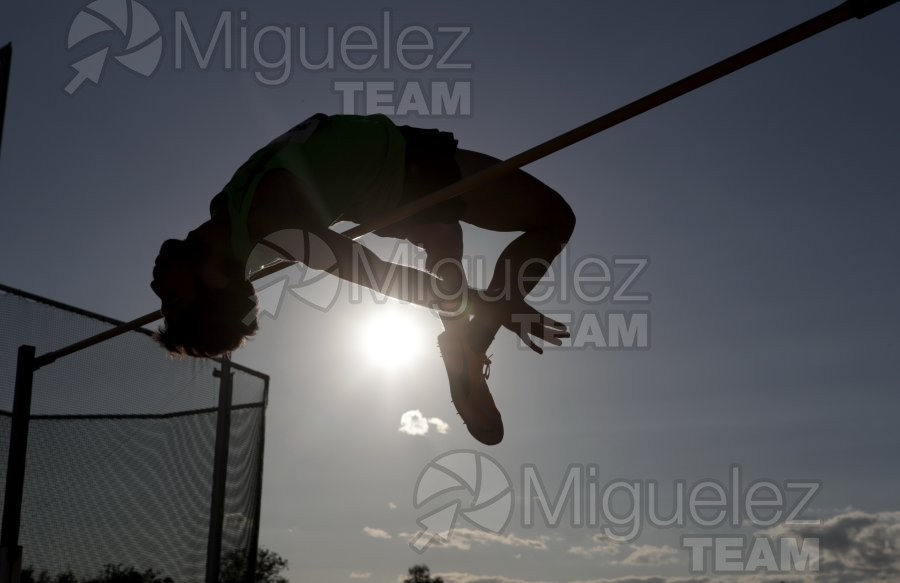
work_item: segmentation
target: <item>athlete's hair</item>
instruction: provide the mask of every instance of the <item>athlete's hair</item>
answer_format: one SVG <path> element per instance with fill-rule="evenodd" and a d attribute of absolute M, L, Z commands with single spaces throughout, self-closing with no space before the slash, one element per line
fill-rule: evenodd
<path fill-rule="evenodd" d="M 228 284 L 223 288 L 214 288 L 204 284 L 199 276 L 195 278 L 194 285 L 197 292 L 191 304 L 169 315 L 154 335 L 155 339 L 174 356 L 215 357 L 232 351 L 242 346 L 247 338 L 253 335 L 258 330 L 257 315 L 257 298 L 253 287 L 240 270 L 231 268 L 228 274 Z"/>

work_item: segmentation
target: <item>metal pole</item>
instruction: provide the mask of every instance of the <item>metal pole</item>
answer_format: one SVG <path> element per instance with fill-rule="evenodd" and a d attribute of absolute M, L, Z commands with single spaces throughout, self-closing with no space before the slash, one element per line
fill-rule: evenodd
<path fill-rule="evenodd" d="M 268 380 L 266 380 L 261 411 L 261 418 L 259 432 L 258 463 L 257 472 L 257 485 L 253 524 L 254 525 L 249 546 L 249 555 L 244 579 L 245 583 L 255 583 L 258 557 L 258 541 L 261 518 L 262 486 L 264 473 L 263 468 L 265 445 L 265 417 L 267 408 L 268 392 Z"/>
<path fill-rule="evenodd" d="M 2 146 L 3 129 L 5 117 L 5 113 L 8 91 L 8 85 L 11 68 L 12 48 L 12 44 L 8 43 L 0 49 L 0 146 Z"/>
<path fill-rule="evenodd" d="M 697 89 L 845 21 L 853 16 L 848 1 L 809 20 L 742 51 L 580 126 L 531 148 L 519 154 L 397 209 L 387 212 L 345 232 L 348 237 L 356 238 L 409 217 L 425 209 L 460 195 L 478 185 L 487 182 L 561 150 Z"/>
<path fill-rule="evenodd" d="M 224 508 L 230 435 L 233 374 L 231 368 L 230 357 L 222 357 L 221 369 L 213 373 L 220 378 L 220 383 L 213 473 L 208 538 L 206 572 L 205 583 L 218 583 L 221 563 L 221 548 L 224 520 Z"/>
<path fill-rule="evenodd" d="M 145 315 L 132 321 L 121 324 L 105 331 L 52 352 L 47 353 L 37 357 L 35 364 L 36 369 L 52 363 L 57 359 L 79 351 L 120 335 L 136 329 L 160 319 L 162 315 L 160 311 L 156 311 Z"/>
<path fill-rule="evenodd" d="M 0 583 L 18 583 L 21 567 L 22 549 L 19 545 L 19 540 L 29 425 L 31 410 L 35 346 L 23 345 L 18 348 L 12 421 L 11 425 L 2 520 L 0 535 Z"/>
<path fill-rule="evenodd" d="M 429 207 L 460 195 L 480 184 L 487 182 L 624 122 L 638 115 L 721 78 L 852 18 L 863 18 L 900 0 L 848 0 L 840 5 L 805 22 L 650 94 L 475 174 L 342 233 L 347 236 L 356 239 L 372 231 L 402 220 Z M 39 357 L 38 368 L 58 358 L 137 328 L 162 317 L 158 310 L 98 335 Z M 284 262 L 255 273 L 251 279 L 256 280 L 288 267 L 292 263 Z"/>

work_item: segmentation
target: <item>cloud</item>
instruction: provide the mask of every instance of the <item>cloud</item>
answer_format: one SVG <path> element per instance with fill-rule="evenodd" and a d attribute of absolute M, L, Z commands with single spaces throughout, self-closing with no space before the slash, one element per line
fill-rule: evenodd
<path fill-rule="evenodd" d="M 399 431 L 410 435 L 424 435 L 428 433 L 428 422 L 419 410 L 413 410 L 403 413 L 401 417 Z"/>
<path fill-rule="evenodd" d="M 622 560 L 614 562 L 616 564 L 636 566 L 657 566 L 674 563 L 678 561 L 679 551 L 672 547 L 667 545 L 658 546 L 650 545 L 631 545 L 632 552 Z"/>
<path fill-rule="evenodd" d="M 529 548 L 536 550 L 547 550 L 547 537 L 541 537 L 532 539 L 519 537 L 512 534 L 495 534 L 490 532 L 465 528 L 455 528 L 446 542 L 436 538 L 431 541 L 429 548 L 450 548 L 460 550 L 469 550 L 473 544 L 486 545 L 494 544 L 511 547 Z M 398 536 L 409 538 L 412 542 L 423 533 L 419 532 L 415 534 L 402 533 Z"/>
<path fill-rule="evenodd" d="M 853 510 L 837 515 L 818 524 L 802 525 L 781 525 L 765 530 L 757 531 L 754 535 L 770 538 L 774 543 L 779 536 L 800 539 L 818 539 L 822 555 L 818 571 L 787 573 L 751 573 L 697 577 L 631 576 L 574 581 L 569 583 L 873 583 L 895 583 L 900 580 L 900 512 L 889 511 L 870 513 Z M 621 560 L 611 560 L 610 564 L 634 567 L 658 567 L 677 562 L 681 556 L 680 551 L 670 546 L 620 544 L 598 533 L 591 538 L 593 545 L 568 548 L 568 554 L 587 557 L 625 555 Z M 530 539 L 509 535 L 500 535 L 467 529 L 455 529 L 448 543 L 433 542 L 432 547 L 467 550 L 474 544 L 490 544 L 546 550 L 549 537 Z M 560 581 L 527 580 L 495 575 L 483 575 L 461 572 L 435 573 L 448 583 L 564 583 Z M 401 532 L 400 537 L 411 536 Z"/>
<path fill-rule="evenodd" d="M 634 566 L 658 566 L 677 562 L 679 550 L 667 545 L 660 546 L 648 545 L 627 545 L 618 542 L 599 532 L 591 537 L 593 546 L 574 546 L 567 549 L 568 554 L 586 558 L 603 557 L 612 557 L 618 555 L 628 549 L 632 550 L 626 557 L 620 560 L 611 560 L 610 564 Z"/>
<path fill-rule="evenodd" d="M 370 579 L 373 573 L 369 572 L 357 572 L 355 571 L 350 573 L 350 579 Z"/>
<path fill-rule="evenodd" d="M 362 531 L 364 534 L 370 537 L 378 539 L 385 539 L 385 540 L 393 538 L 391 534 L 384 530 L 367 526 L 362 529 Z"/>
<path fill-rule="evenodd" d="M 588 558 L 592 558 L 596 556 L 612 556 L 620 553 L 623 547 L 623 545 L 613 540 L 602 534 L 595 534 L 592 538 L 594 545 L 589 547 L 579 546 L 573 546 L 566 551 L 572 555 Z"/>
<path fill-rule="evenodd" d="M 580 583 L 668 583 L 683 582 L 710 583 L 714 582 L 745 583 L 863 583 L 875 582 L 894 583 L 900 580 L 900 511 L 886 511 L 870 513 L 850 509 L 817 524 L 781 524 L 766 530 L 757 531 L 754 536 L 767 537 L 775 546 L 780 538 L 794 539 L 799 546 L 817 539 L 820 553 L 818 571 L 798 572 L 787 574 L 750 573 L 694 579 L 655 577 L 628 577 Z M 620 561 L 611 561 L 615 564 L 637 566 L 658 566 L 678 561 L 679 551 L 668 546 L 630 545 L 631 553 Z M 594 547 L 573 547 L 569 553 L 590 556 L 603 553 L 606 548 L 602 541 L 595 538 L 597 552 L 591 553 Z M 471 580 L 461 579 L 457 580 L 447 579 L 447 583 L 482 583 L 476 578 Z M 815 559 L 815 545 L 811 554 Z M 499 579 L 503 583 L 513 583 Z"/>
<path fill-rule="evenodd" d="M 445 434 L 449 432 L 449 425 L 438 417 L 426 418 L 420 410 L 410 410 L 402 414 L 398 431 L 412 436 L 426 435 L 429 431 L 429 427 L 433 426 L 438 433 Z"/>
<path fill-rule="evenodd" d="M 781 524 L 762 533 L 769 537 L 795 537 L 803 539 L 818 539 L 818 547 L 821 553 L 820 564 L 821 573 L 829 576 L 820 580 L 842 583 L 853 581 L 900 581 L 900 512 L 888 511 L 873 513 L 851 511 L 837 515 L 818 524 L 798 525 Z"/>
<path fill-rule="evenodd" d="M 438 433 L 444 434 L 448 433 L 450 428 L 448 424 L 439 418 L 433 417 L 428 419 L 428 423 L 434 425 L 435 429 Z"/>

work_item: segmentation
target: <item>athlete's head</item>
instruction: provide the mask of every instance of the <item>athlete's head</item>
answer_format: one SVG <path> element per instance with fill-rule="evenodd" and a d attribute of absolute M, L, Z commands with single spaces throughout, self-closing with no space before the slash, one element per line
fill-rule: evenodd
<path fill-rule="evenodd" d="M 244 268 L 234 257 L 230 250 L 227 226 L 210 221 L 191 231 L 184 240 L 169 239 L 163 243 L 155 263 L 151 288 L 162 301 L 162 312 L 164 319 L 155 336 L 159 343 L 173 354 L 203 357 L 217 356 L 240 347 L 245 338 L 255 333 L 258 328 L 256 317 L 257 299 L 252 286 L 245 276 Z"/>

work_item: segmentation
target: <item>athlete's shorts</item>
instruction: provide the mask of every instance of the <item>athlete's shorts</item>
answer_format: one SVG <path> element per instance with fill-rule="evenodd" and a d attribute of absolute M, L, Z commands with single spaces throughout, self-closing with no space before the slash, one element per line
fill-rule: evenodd
<path fill-rule="evenodd" d="M 395 126 L 387 119 L 383 120 L 392 127 L 386 136 L 393 134 L 404 143 L 402 159 L 395 160 L 398 187 L 391 187 L 386 179 L 383 187 L 360 192 L 346 201 L 322 199 L 322 206 L 334 212 L 328 218 L 335 221 L 346 220 L 361 223 L 427 195 L 459 180 L 461 174 L 454 157 L 457 150 L 457 142 L 452 133 L 409 126 Z M 450 223 L 459 221 L 465 207 L 463 200 L 457 197 L 428 208 L 404 220 L 375 231 L 379 235 L 403 238 L 403 230 L 411 225 L 426 223 Z M 298 141 L 292 134 L 308 120 L 280 137 L 258 152 L 250 159 L 259 158 L 255 167 L 248 163 L 241 167 L 236 175 L 243 176 L 245 184 L 258 177 L 266 164 L 271 165 L 271 154 L 266 154 L 266 149 L 272 149 L 288 140 Z M 335 162 L 322 171 L 327 177 L 332 172 L 354 172 L 354 167 L 342 167 L 340 147 L 331 143 L 318 147 L 333 150 L 324 153 L 333 157 Z M 333 122 L 334 116 L 314 115 L 317 125 L 302 135 L 304 143 L 320 130 Z M 228 209 L 228 198 L 224 190 L 211 201 L 210 214 Z M 354 116 L 338 116 L 338 122 L 349 128 Z M 236 188 L 234 194 L 243 196 L 245 188 Z M 373 139 L 373 130 L 361 138 Z M 402 189 L 399 184 L 402 172 Z M 377 119 L 368 123 L 374 124 Z"/>
<path fill-rule="evenodd" d="M 397 126 L 405 141 L 405 165 L 403 193 L 395 208 L 430 194 L 461 179 L 461 173 L 454 157 L 458 149 L 458 141 L 452 133 L 431 129 L 425 129 L 405 125 Z M 401 236 L 403 229 L 410 225 L 426 223 L 451 223 L 459 221 L 465 208 L 465 203 L 459 196 L 423 210 L 404 220 L 375 231 L 376 234 L 387 236 Z"/>

